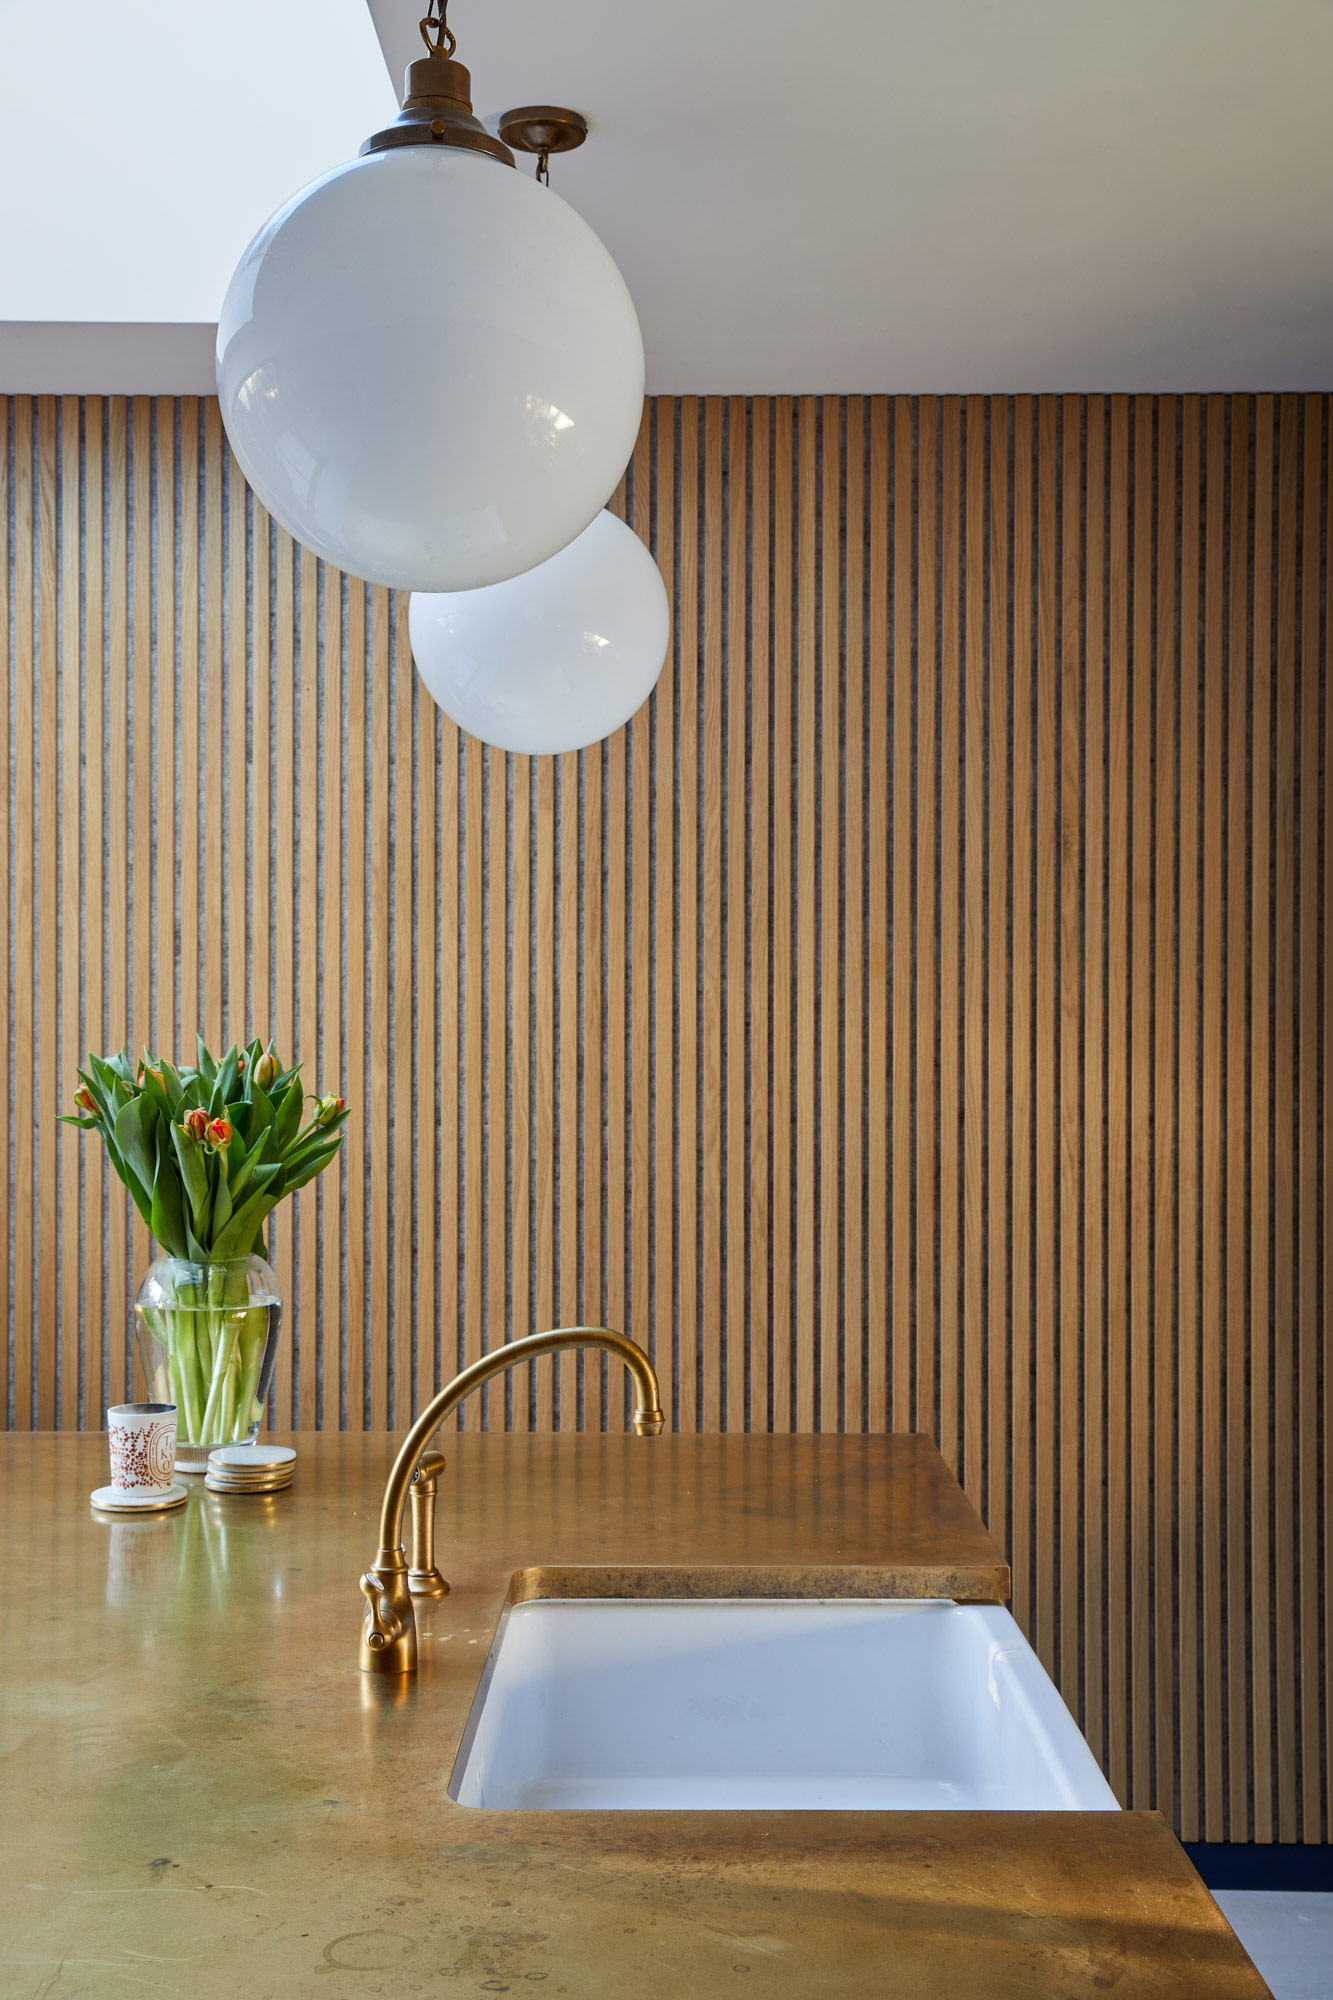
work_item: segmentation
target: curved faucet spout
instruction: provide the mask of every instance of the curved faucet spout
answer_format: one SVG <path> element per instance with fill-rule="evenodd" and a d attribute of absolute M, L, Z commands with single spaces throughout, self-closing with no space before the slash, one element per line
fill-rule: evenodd
<path fill-rule="evenodd" d="M 410 1673 L 417 1665 L 416 1629 L 407 1566 L 402 1545 L 403 1510 L 418 1460 L 445 1419 L 472 1391 L 506 1368 L 564 1349 L 595 1345 L 622 1359 L 634 1378 L 639 1397 L 631 1419 L 637 1435 L 658 1435 L 664 1426 L 656 1374 L 645 1353 L 626 1337 L 603 1327 L 577 1326 L 527 1336 L 495 1350 L 461 1372 L 424 1409 L 410 1428 L 387 1479 L 381 1513 L 380 1546 L 374 1563 L 360 1581 L 366 1605 L 359 1659 L 363 1672 Z"/>

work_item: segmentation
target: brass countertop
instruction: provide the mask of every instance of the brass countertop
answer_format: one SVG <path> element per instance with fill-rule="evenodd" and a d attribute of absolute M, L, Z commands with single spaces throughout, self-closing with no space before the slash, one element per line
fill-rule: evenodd
<path fill-rule="evenodd" d="M 930 1444 L 917 1438 L 445 1437 L 436 1550 L 453 1594 L 419 1606 L 423 1670 L 402 1682 L 357 1671 L 358 1573 L 374 1554 L 377 1509 L 393 1441 L 338 1433 L 301 1437 L 295 1487 L 266 1500 L 194 1491 L 184 1511 L 138 1520 L 95 1516 L 86 1496 L 107 1477 L 104 1437 L 8 1435 L 0 1446 L 0 1514 L 9 1569 L 3 1652 L 4 1809 L 0 1824 L 0 1996 L 65 2000 L 147 1991 L 214 2000 L 505 1992 L 652 2000 L 688 1995 L 964 1996 L 968 2000 L 1188 1995 L 1258 2000 L 1267 1990 L 1162 1820 L 1153 1814 L 491 1812 L 455 1806 L 446 1789 L 463 1724 L 505 1595 L 518 1571 L 562 1572 L 552 1587 L 579 1589 L 569 1571 L 593 1564 L 627 1572 L 678 1565 L 688 1588 L 1004 1597 L 1008 1571 Z"/>

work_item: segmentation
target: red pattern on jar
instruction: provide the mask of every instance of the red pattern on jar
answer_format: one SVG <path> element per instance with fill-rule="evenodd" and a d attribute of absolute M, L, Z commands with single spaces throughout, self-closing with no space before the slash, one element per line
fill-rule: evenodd
<path fill-rule="evenodd" d="M 112 1484 L 123 1490 L 154 1488 L 170 1483 L 174 1469 L 174 1432 L 172 1426 L 154 1423 L 143 1429 L 131 1429 L 112 1425 L 109 1431 Z"/>

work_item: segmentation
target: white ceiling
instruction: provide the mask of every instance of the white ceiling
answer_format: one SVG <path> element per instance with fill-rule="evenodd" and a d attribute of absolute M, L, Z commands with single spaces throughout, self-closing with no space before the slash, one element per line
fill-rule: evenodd
<path fill-rule="evenodd" d="M 298 187 L 354 153 L 365 133 L 392 116 L 397 105 L 363 0 L 225 0 L 105 0 L 90 10 L 49 0 L 0 1 L 0 389 L 199 390 L 213 387 L 212 328 L 230 272 L 256 229 Z"/>
<path fill-rule="evenodd" d="M 482 116 L 525 101 L 564 102 L 587 113 L 593 132 L 584 150 L 553 162 L 552 185 L 586 215 L 619 260 L 641 312 L 653 391 L 895 391 L 1333 388 L 1333 0 L 706 0 L 454 0 L 449 13 Z M 209 321 L 238 250 L 266 212 L 312 173 L 348 154 L 392 106 L 360 0 L 232 0 L 226 14 L 163 0 L 115 0 L 86 34 L 78 88 L 57 88 L 50 8 L 0 0 L 0 158 L 7 186 L 37 191 L 0 214 L 0 321 Z M 368 0 L 395 82 L 418 49 L 422 0 Z M 184 44 L 190 89 L 173 105 L 143 51 Z M 21 328 L 0 328 L 0 376 L 12 379 Z M 166 143 L 144 144 L 146 120 L 167 109 Z M 110 105 L 109 118 L 68 119 L 69 105 Z M 143 25 L 133 42 L 106 24 L 133 14 Z"/>

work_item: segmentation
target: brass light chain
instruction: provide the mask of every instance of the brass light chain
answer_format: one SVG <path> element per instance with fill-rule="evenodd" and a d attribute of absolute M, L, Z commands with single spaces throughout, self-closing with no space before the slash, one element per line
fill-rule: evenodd
<path fill-rule="evenodd" d="M 457 45 L 455 37 L 448 27 L 446 19 L 448 0 L 428 0 L 427 14 L 419 23 L 420 31 L 428 51 L 433 55 L 441 55 L 449 59 L 454 55 Z"/>

